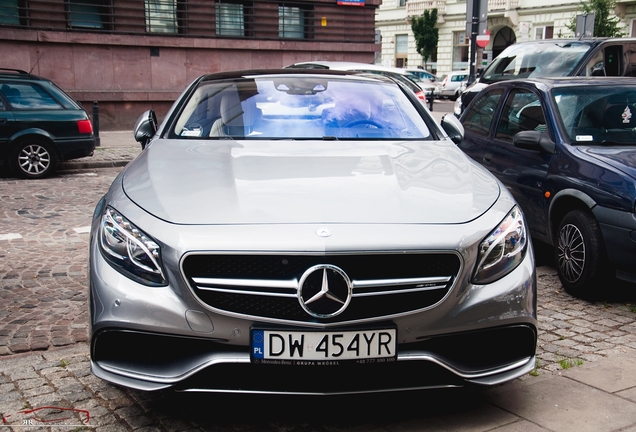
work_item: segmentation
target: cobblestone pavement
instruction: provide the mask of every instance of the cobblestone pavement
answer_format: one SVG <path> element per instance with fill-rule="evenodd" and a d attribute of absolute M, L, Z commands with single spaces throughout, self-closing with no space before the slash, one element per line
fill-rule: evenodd
<path fill-rule="evenodd" d="M 90 374 L 88 360 L 87 266 L 88 228 L 95 205 L 119 171 L 119 167 L 93 170 L 63 171 L 50 179 L 25 181 L 0 176 L 0 371 L 0 413 L 8 424 L 28 415 L 24 411 L 31 407 L 54 406 L 72 407 L 77 411 L 68 411 L 69 422 L 82 422 L 83 409 L 91 413 L 90 425 L 100 431 L 137 430 L 260 430 L 287 431 L 378 430 L 387 419 L 387 410 L 404 411 L 404 418 L 422 413 L 422 394 L 413 400 L 408 394 L 387 398 L 368 396 L 369 410 L 350 412 L 344 407 L 358 404 L 359 399 L 343 398 L 341 404 L 329 405 L 322 402 L 319 406 L 329 420 L 318 422 L 302 416 L 314 411 L 306 405 L 311 399 L 241 397 L 235 396 L 209 396 L 192 399 L 188 396 L 164 392 L 148 394 L 122 389 L 103 382 Z M 592 303 L 573 298 L 563 291 L 545 248 L 538 248 L 539 325 L 538 368 L 532 375 L 559 373 L 562 369 L 618 355 L 633 354 L 636 349 L 636 287 L 608 281 L 606 301 Z M 443 393 L 436 393 L 433 401 L 425 401 L 429 410 L 442 409 L 444 402 L 456 405 L 458 396 L 476 407 L 480 406 L 480 394 L 467 391 L 444 398 Z M 223 409 L 218 412 L 210 408 L 220 404 Z M 250 420 L 244 419 L 245 411 L 251 412 Z M 541 379 L 535 376 L 526 376 L 524 380 Z"/>

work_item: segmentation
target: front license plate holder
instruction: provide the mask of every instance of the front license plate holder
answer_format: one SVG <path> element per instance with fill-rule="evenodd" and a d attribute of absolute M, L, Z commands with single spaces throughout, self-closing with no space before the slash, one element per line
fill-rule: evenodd
<path fill-rule="evenodd" d="M 256 364 L 303 365 L 338 365 L 342 363 L 379 363 L 395 361 L 397 357 L 397 329 L 393 327 L 383 327 L 375 329 L 314 331 L 314 330 L 296 329 L 292 330 L 252 328 L 250 342 L 251 361 Z"/>

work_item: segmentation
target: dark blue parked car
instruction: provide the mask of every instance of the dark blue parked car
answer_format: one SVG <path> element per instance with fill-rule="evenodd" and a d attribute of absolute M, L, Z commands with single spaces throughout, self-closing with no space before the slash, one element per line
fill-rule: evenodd
<path fill-rule="evenodd" d="M 593 78 L 528 79 L 502 82 L 490 85 L 474 99 L 460 118 L 465 130 L 465 137 L 460 146 L 465 152 L 496 175 L 513 194 L 525 213 L 533 238 L 554 246 L 558 273 L 564 287 L 571 294 L 582 297 L 595 297 L 606 284 L 598 283 L 612 275 L 636 283 L 636 78 Z"/>

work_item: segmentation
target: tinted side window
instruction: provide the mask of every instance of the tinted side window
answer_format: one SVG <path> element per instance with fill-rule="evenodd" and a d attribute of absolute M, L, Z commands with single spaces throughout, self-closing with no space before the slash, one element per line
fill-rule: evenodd
<path fill-rule="evenodd" d="M 623 49 L 622 45 L 615 45 L 604 48 L 604 58 L 606 74 L 608 76 L 621 76 L 623 73 L 623 69 L 622 65 L 623 61 Z"/>
<path fill-rule="evenodd" d="M 41 87 L 34 83 L 13 83 L 9 84 L 3 84 L 0 89 L 10 104 L 15 109 L 62 109 L 63 107 L 56 101 Z"/>
<path fill-rule="evenodd" d="M 592 59 L 587 63 L 584 74 L 588 76 L 620 76 L 624 74 L 630 74 L 623 65 L 627 59 L 623 57 L 623 45 L 611 45 L 604 48 L 595 53 Z"/>
<path fill-rule="evenodd" d="M 497 106 L 502 95 L 502 90 L 494 90 L 488 92 L 480 97 L 465 115 L 463 122 L 462 122 L 465 130 L 483 136 L 488 136 L 489 132 L 495 113 Z"/>
<path fill-rule="evenodd" d="M 626 69 L 625 76 L 632 76 L 632 77 L 636 76 L 636 44 L 630 44 L 628 53 L 627 58 L 628 65 Z"/>
<path fill-rule="evenodd" d="M 512 143 L 514 137 L 518 132 L 531 130 L 546 131 L 546 125 L 545 117 L 538 96 L 534 93 L 527 90 L 515 90 L 510 93 L 503 108 L 499 123 L 497 129 L 496 138 L 507 142 Z"/>

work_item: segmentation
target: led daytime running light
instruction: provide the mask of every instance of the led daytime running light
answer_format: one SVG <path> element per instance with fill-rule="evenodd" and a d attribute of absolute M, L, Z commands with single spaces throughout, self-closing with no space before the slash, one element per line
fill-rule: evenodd
<path fill-rule="evenodd" d="M 154 283 L 160 278 L 164 283 L 165 279 L 160 262 L 160 246 L 112 208 L 107 208 L 102 217 L 102 232 L 100 238 L 102 250 L 112 257 L 113 261 L 124 269 L 145 280 L 144 273 L 153 274 L 150 278 Z"/>

